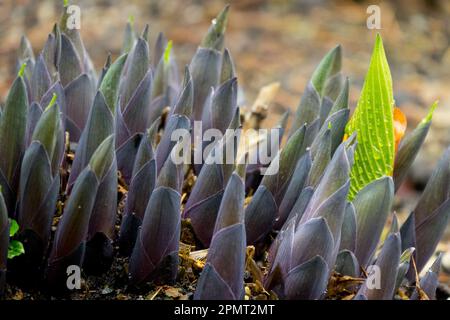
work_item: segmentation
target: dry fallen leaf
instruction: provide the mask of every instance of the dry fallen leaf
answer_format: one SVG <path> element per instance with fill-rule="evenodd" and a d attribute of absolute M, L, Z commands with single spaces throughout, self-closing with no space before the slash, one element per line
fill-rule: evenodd
<path fill-rule="evenodd" d="M 183 296 L 183 293 L 179 291 L 181 290 L 179 288 L 171 287 L 165 287 L 164 290 L 164 294 L 168 297 L 175 299 L 179 298 Z"/>
<path fill-rule="evenodd" d="M 363 282 L 364 282 L 364 278 L 356 278 L 344 275 L 341 275 L 337 273 L 333 273 L 329 281 L 328 286 L 327 293 L 328 297 L 332 298 L 336 298 L 344 296 L 344 297 L 348 297 L 348 295 L 353 294 L 356 287 Z"/>
<path fill-rule="evenodd" d="M 17 290 L 12 298 L 12 300 L 23 300 L 24 296 L 23 292 L 19 289 L 20 290 Z"/>

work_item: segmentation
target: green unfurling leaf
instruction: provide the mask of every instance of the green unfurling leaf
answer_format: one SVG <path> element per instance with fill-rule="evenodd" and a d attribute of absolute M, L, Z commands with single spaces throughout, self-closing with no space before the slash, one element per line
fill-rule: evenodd
<path fill-rule="evenodd" d="M 229 6 L 230 5 L 226 5 L 225 7 L 218 15 L 215 19 L 213 19 L 210 27 L 207 33 L 203 39 L 200 46 L 204 48 L 208 48 L 220 51 L 223 49 L 224 43 L 224 35 L 226 28 L 228 18 Z"/>
<path fill-rule="evenodd" d="M 11 259 L 24 253 L 25 252 L 23 244 L 19 241 L 15 240 L 11 240 L 8 247 L 8 259 Z M 9 222 L 10 227 L 9 232 L 9 236 L 12 237 L 18 232 L 19 228 L 17 221 L 13 219 L 9 219 L 10 224 Z"/>
<path fill-rule="evenodd" d="M 423 118 L 420 124 L 426 124 L 430 122 L 432 120 L 433 114 L 438 105 L 439 101 L 435 101 L 430 108 L 428 113 L 424 119 Z"/>
<path fill-rule="evenodd" d="M 169 62 L 172 46 L 172 40 L 168 41 L 168 43 L 164 52 L 164 63 L 166 64 L 170 63 Z"/>
<path fill-rule="evenodd" d="M 433 114 L 438 104 L 437 100 L 430 108 L 428 113 L 411 133 L 406 136 L 401 142 L 398 147 L 398 150 L 395 157 L 394 170 L 393 176 L 395 184 L 395 189 L 398 190 L 402 184 L 407 175 L 408 171 L 415 159 L 429 131 L 431 124 Z"/>
<path fill-rule="evenodd" d="M 48 110 L 49 109 L 56 103 L 57 99 L 57 94 L 55 93 L 54 92 L 52 98 L 50 102 L 46 108 L 45 110 Z"/>
<path fill-rule="evenodd" d="M 389 67 L 385 54 L 381 36 L 377 35 L 369 67 L 358 103 L 354 113 L 346 128 L 346 133 L 349 137 L 356 130 L 358 143 L 355 154 L 355 159 L 351 174 L 351 186 L 349 196 L 349 200 L 353 199 L 357 192 L 372 181 L 384 176 L 391 176 L 393 169 L 395 149 L 393 110 L 394 103 L 391 73 Z"/>
<path fill-rule="evenodd" d="M 124 66 L 128 55 L 124 54 L 118 58 L 110 67 L 106 73 L 104 77 L 100 86 L 100 90 L 104 96 L 107 104 L 112 113 L 114 114 L 116 109 L 116 104 L 118 96 L 118 90 L 120 78 Z"/>
<path fill-rule="evenodd" d="M 25 61 L 21 66 L 19 70 L 18 75 L 19 77 L 23 77 L 24 75 L 24 74 L 27 64 Z"/>
<path fill-rule="evenodd" d="M 16 220 L 12 219 L 10 219 L 10 230 L 9 234 L 11 238 L 12 237 L 16 234 L 19 229 L 19 226 Z"/>
<path fill-rule="evenodd" d="M 23 244 L 19 241 L 15 240 L 12 240 L 9 245 L 8 250 L 8 259 L 11 259 L 17 256 L 24 254 L 25 252 Z"/>
<path fill-rule="evenodd" d="M 342 50 L 340 44 L 327 53 L 320 62 L 320 63 L 315 70 L 311 78 L 311 82 L 318 93 L 322 98 L 323 94 L 323 91 L 325 87 L 326 80 L 331 76 L 335 74 L 340 70 L 341 66 L 342 54 Z"/>

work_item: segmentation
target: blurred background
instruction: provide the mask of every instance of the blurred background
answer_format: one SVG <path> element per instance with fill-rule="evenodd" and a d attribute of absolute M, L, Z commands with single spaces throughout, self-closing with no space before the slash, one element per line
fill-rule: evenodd
<path fill-rule="evenodd" d="M 251 104 L 262 86 L 275 81 L 281 82 L 281 89 L 271 110 L 267 125 L 276 120 L 278 115 L 288 108 L 296 108 L 304 87 L 316 65 L 327 51 L 338 44 L 342 44 L 344 51 L 344 71 L 351 81 L 351 107 L 355 106 L 368 65 L 376 30 L 370 30 L 366 28 L 367 7 L 373 3 L 381 7 L 381 30 L 393 76 L 396 103 L 408 117 L 410 129 L 420 120 L 431 103 L 436 100 L 441 100 L 426 145 L 419 155 L 411 176 L 415 185 L 419 187 L 424 184 L 438 158 L 450 141 L 450 1 L 428 0 L 366 1 L 336 0 L 237 0 L 146 0 L 75 0 L 71 3 L 81 6 L 81 32 L 86 46 L 99 71 L 109 51 L 115 56 L 119 53 L 123 38 L 123 29 L 129 17 L 133 16 L 138 30 L 143 28 L 147 22 L 150 26 L 150 39 L 154 39 L 161 30 L 174 44 L 174 50 L 180 67 L 188 63 L 212 19 L 227 2 L 232 5 L 226 37 L 226 46 L 230 49 L 235 61 L 240 85 L 244 90 L 246 101 Z M 22 34 L 26 34 L 36 52 L 40 51 L 53 24 L 59 20 L 63 1 L 37 0 L 0 0 L 0 101 L 4 101 L 8 89 L 15 74 L 15 56 Z"/>
<path fill-rule="evenodd" d="M 123 39 L 123 30 L 129 16 L 133 16 L 138 29 L 142 29 L 147 22 L 150 26 L 150 39 L 152 43 L 161 30 L 174 44 L 174 51 L 180 67 L 189 62 L 212 19 L 228 2 L 232 5 L 226 36 L 226 45 L 233 55 L 240 85 L 243 89 L 247 103 L 251 104 L 262 86 L 278 80 L 281 84 L 281 89 L 270 109 L 267 125 L 272 125 L 283 111 L 296 108 L 305 85 L 321 57 L 330 49 L 339 43 L 343 46 L 344 54 L 343 71 L 351 80 L 351 108 L 355 107 L 368 65 L 376 30 L 370 30 L 366 28 L 367 6 L 375 4 L 381 7 L 381 32 L 392 72 L 396 103 L 407 116 L 409 129 L 413 128 L 424 115 L 433 101 L 439 100 L 440 104 L 435 114 L 432 127 L 425 145 L 414 165 L 409 182 L 401 191 L 399 210 L 407 212 L 414 207 L 419 189 L 423 186 L 438 159 L 450 142 L 450 1 L 414 0 L 379 1 L 323 0 L 241 0 L 237 1 L 209 0 L 74 0 L 70 2 L 81 6 L 81 31 L 84 43 L 99 71 L 109 51 L 115 57 L 119 54 Z M 8 89 L 15 74 L 15 56 L 22 33 L 26 34 L 36 52 L 40 51 L 54 23 L 59 20 L 63 1 L 35 0 L 0 0 L 0 101 L 4 101 Z"/>

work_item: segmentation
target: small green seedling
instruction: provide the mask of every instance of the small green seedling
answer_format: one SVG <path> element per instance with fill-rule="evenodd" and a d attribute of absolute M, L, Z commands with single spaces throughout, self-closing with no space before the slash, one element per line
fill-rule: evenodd
<path fill-rule="evenodd" d="M 12 259 L 17 256 L 19 256 L 25 253 L 24 247 L 22 243 L 20 241 L 16 240 L 11 240 L 9 244 L 8 251 L 8 259 Z M 16 220 L 12 219 L 10 219 L 10 230 L 9 234 L 11 238 L 18 232 L 19 228 L 19 226 Z"/>

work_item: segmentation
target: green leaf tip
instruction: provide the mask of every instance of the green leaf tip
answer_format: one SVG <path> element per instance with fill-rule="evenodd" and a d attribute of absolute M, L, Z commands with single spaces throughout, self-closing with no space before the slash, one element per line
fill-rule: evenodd
<path fill-rule="evenodd" d="M 331 130 L 332 129 L 332 125 L 331 121 L 329 121 L 327 127 L 327 129 Z"/>
<path fill-rule="evenodd" d="M 128 19 L 128 23 L 132 26 L 133 26 L 135 22 L 135 18 L 134 15 L 129 15 Z"/>
<path fill-rule="evenodd" d="M 21 66 L 19 71 L 18 74 L 19 77 L 23 77 L 25 70 L 25 69 L 27 65 L 27 64 L 25 61 Z"/>
<path fill-rule="evenodd" d="M 164 54 L 164 63 L 167 64 L 169 63 L 170 56 L 173 44 L 172 40 L 169 40 L 165 49 Z"/>
<path fill-rule="evenodd" d="M 117 58 L 115 62 L 111 64 L 103 78 L 99 89 L 103 95 L 108 106 L 112 113 L 115 114 L 116 109 L 116 105 L 118 97 L 118 88 L 121 74 L 126 61 L 129 54 L 125 53 L 118 58 Z"/>
<path fill-rule="evenodd" d="M 16 220 L 12 219 L 8 219 L 10 220 L 10 229 L 9 233 L 10 237 L 12 237 L 18 232 L 19 228 L 19 226 Z"/>
<path fill-rule="evenodd" d="M 213 19 L 212 23 L 214 26 L 216 30 L 216 32 L 224 33 L 226 29 L 227 19 L 228 21 L 228 15 L 230 6 L 228 3 L 215 19 Z"/>
<path fill-rule="evenodd" d="M 421 122 L 423 123 L 427 123 L 431 121 L 433 116 L 434 112 L 436 109 L 439 103 L 439 101 L 435 101 L 431 106 L 427 115 Z"/>
<path fill-rule="evenodd" d="M 68 7 L 70 3 L 69 4 L 69 0 L 63 0 L 63 5 L 64 7 Z"/>
<path fill-rule="evenodd" d="M 7 258 L 11 259 L 24 253 L 25 253 L 24 247 L 22 243 L 21 242 L 16 240 L 13 240 L 9 242 Z M 19 226 L 16 220 L 12 219 L 9 219 L 10 228 L 9 231 L 9 236 L 12 237 L 16 235 L 19 230 Z"/>
<path fill-rule="evenodd" d="M 149 26 L 150 25 L 146 24 L 142 32 L 142 33 L 141 37 L 147 42 L 148 42 Z"/>
<path fill-rule="evenodd" d="M 20 241 L 14 240 L 12 240 L 9 245 L 8 250 L 8 259 L 12 259 L 25 253 L 25 250 L 23 245 Z"/>
<path fill-rule="evenodd" d="M 115 142 L 114 135 L 110 135 L 98 146 L 91 158 L 89 164 L 95 174 L 100 181 L 110 168 L 114 158 L 114 146 Z"/>
<path fill-rule="evenodd" d="M 355 159 L 351 174 L 351 185 L 349 195 L 351 201 L 358 191 L 371 182 L 383 176 L 391 176 L 393 171 L 395 151 L 395 143 L 393 109 L 394 103 L 392 83 L 392 79 L 389 67 L 385 53 L 381 36 L 377 34 L 368 70 L 357 106 L 353 115 L 346 127 L 345 131 L 347 136 L 349 136 L 356 131 L 358 142 L 355 153 Z"/>
<path fill-rule="evenodd" d="M 382 39 L 380 33 L 376 33 L 376 37 L 375 42 L 374 51 L 379 50 L 383 50 L 384 52 L 384 48 Z"/>
<path fill-rule="evenodd" d="M 222 50 L 224 45 L 224 35 L 226 28 L 228 18 L 228 14 L 230 5 L 228 3 L 224 8 L 217 16 L 216 18 L 212 20 L 211 25 L 207 33 L 203 39 L 201 45 L 201 47 L 209 48 L 217 50 Z"/>
<path fill-rule="evenodd" d="M 322 59 L 317 67 L 314 71 L 311 77 L 311 81 L 315 89 L 316 89 L 320 96 L 322 96 L 323 90 L 325 86 L 326 80 L 331 76 L 340 71 L 341 66 L 342 54 L 342 49 L 341 45 L 337 45 L 337 46 L 330 50 Z"/>
<path fill-rule="evenodd" d="M 54 105 L 55 105 L 55 104 L 57 100 L 57 94 L 55 93 L 54 92 L 51 100 L 45 110 L 49 109 L 50 108 Z"/>

